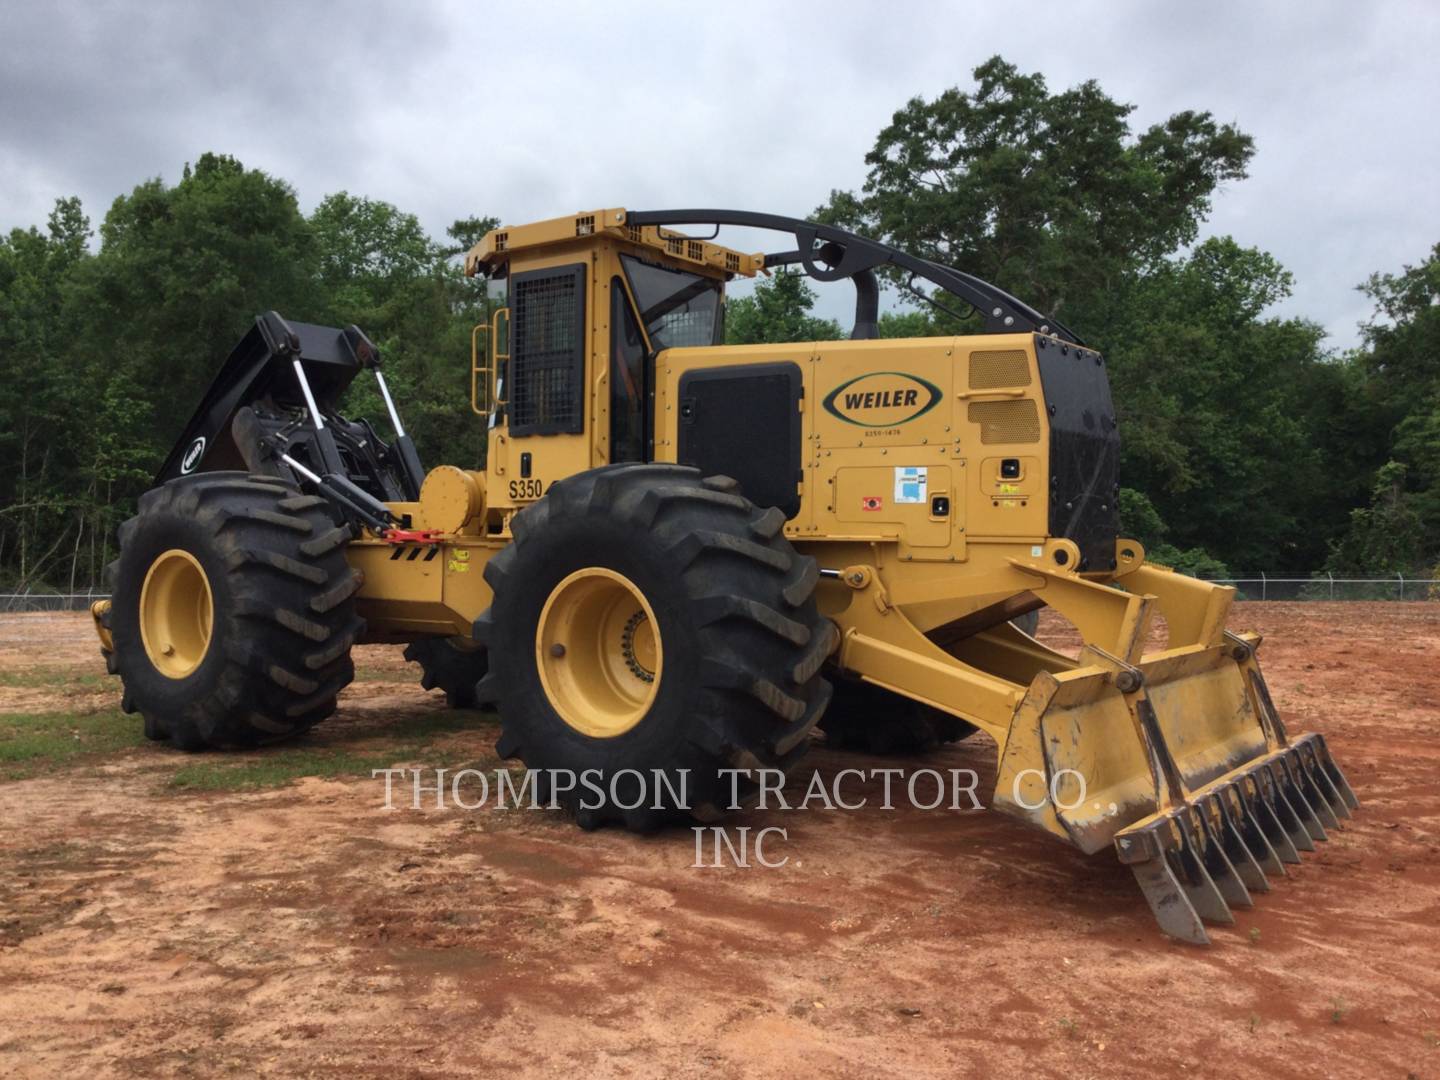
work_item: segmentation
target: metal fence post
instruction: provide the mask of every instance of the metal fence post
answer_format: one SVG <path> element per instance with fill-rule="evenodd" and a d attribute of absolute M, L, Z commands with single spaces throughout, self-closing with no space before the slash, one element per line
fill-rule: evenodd
<path fill-rule="evenodd" d="M 1334 583 L 1333 572 L 1327 571 L 1327 576 L 1329 580 L 1329 598 L 1332 602 L 1335 598 L 1334 589 Z"/>
<path fill-rule="evenodd" d="M 1261 571 L 1262 589 L 1262 602 L 1267 599 L 1267 580 L 1264 571 Z"/>
<path fill-rule="evenodd" d="M 1405 583 L 1403 573 L 1397 572 L 1397 577 L 1399 581 L 1399 600 L 1404 601 L 1404 589 Z"/>

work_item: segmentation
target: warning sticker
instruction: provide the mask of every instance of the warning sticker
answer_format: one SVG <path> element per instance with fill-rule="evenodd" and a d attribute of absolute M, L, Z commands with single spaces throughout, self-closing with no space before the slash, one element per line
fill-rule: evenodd
<path fill-rule="evenodd" d="M 883 497 L 876 495 L 866 496 L 861 498 L 861 509 L 864 511 L 880 511 L 883 507 Z"/>
<path fill-rule="evenodd" d="M 894 500 L 896 504 L 918 504 L 926 502 L 927 486 L 927 467 L 894 467 Z"/>

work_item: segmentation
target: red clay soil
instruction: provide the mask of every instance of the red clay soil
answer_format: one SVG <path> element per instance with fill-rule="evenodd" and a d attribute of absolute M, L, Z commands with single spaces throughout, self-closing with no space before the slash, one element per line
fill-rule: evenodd
<path fill-rule="evenodd" d="M 1364 805 L 1357 818 L 1202 949 L 1161 937 L 1127 871 L 1108 854 L 1087 858 L 990 812 L 879 810 L 879 781 L 850 789 L 871 801 L 864 811 L 750 812 L 731 824 L 788 828 L 766 855 L 789 858 L 782 868 L 695 869 L 692 833 L 581 832 L 549 812 L 384 809 L 380 780 L 305 780 L 271 791 L 197 795 L 165 789 L 153 766 L 171 752 L 150 746 L 116 755 L 97 769 L 0 784 L 0 1075 L 467 1075 L 716 1076 L 1399 1077 L 1440 1074 L 1440 603 L 1238 604 L 1231 624 L 1267 635 L 1261 654 L 1280 709 L 1293 731 L 1323 730 Z M 101 670 L 82 619 L 51 620 L 52 640 L 0 622 L 0 668 L 69 663 L 77 676 Z M 896 762 L 815 748 L 801 774 L 899 765 L 993 771 L 993 746 L 978 737 L 923 759 Z M 351 688 L 333 725 L 384 712 L 398 726 L 439 709 L 436 696 L 373 680 Z M 365 649 L 362 664 L 407 679 L 392 650 Z M 485 754 L 494 738 L 493 717 L 476 714 L 474 754 Z"/>

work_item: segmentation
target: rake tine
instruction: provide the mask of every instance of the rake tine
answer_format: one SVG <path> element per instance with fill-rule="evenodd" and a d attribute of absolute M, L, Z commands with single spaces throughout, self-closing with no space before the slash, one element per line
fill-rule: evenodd
<path fill-rule="evenodd" d="M 1353 818 L 1352 810 L 1346 805 L 1343 797 L 1318 759 L 1313 756 L 1313 749 L 1308 763 L 1310 772 L 1336 819 L 1336 827 L 1343 827 L 1343 821 Z"/>
<path fill-rule="evenodd" d="M 1274 765 L 1279 768 L 1282 778 L 1281 783 L 1292 806 L 1299 814 L 1302 823 L 1314 841 L 1328 841 L 1328 836 L 1323 825 L 1296 777 L 1294 768 L 1289 755 L 1285 754 L 1275 759 Z"/>
<path fill-rule="evenodd" d="M 1248 889 L 1258 892 L 1269 892 L 1270 886 L 1264 872 L 1236 824 L 1228 799 L 1234 796 L 1228 788 L 1215 797 L 1220 819 L 1218 828 L 1223 841 L 1222 845 L 1235 870 Z"/>
<path fill-rule="evenodd" d="M 1332 809 L 1339 818 L 1349 819 L 1353 816 L 1346 797 L 1334 780 L 1327 765 L 1328 754 L 1322 742 L 1307 741 L 1300 747 L 1311 767 L 1311 771 L 1331 805 Z"/>
<path fill-rule="evenodd" d="M 1315 733 L 1309 739 L 1324 772 L 1340 795 L 1343 802 L 1350 810 L 1359 809 L 1359 802 L 1343 773 L 1335 762 L 1322 735 Z"/>
<path fill-rule="evenodd" d="M 1164 933 L 1180 940 L 1199 945 L 1208 945 L 1210 940 L 1201 920 L 1164 855 L 1130 865 L 1134 875 L 1157 922 Z"/>
<path fill-rule="evenodd" d="M 1233 924 L 1235 920 L 1222 894 L 1208 872 L 1200 856 L 1196 853 L 1194 842 L 1190 833 L 1190 824 L 1182 818 L 1175 819 L 1180 826 L 1180 844 L 1172 853 L 1177 862 L 1180 872 L 1177 876 L 1195 910 L 1202 919 L 1223 924 Z"/>
<path fill-rule="evenodd" d="M 1302 745 L 1296 748 L 1295 757 L 1295 770 L 1300 784 L 1313 808 L 1324 826 L 1337 830 L 1341 828 L 1340 821 L 1330 801 L 1331 793 L 1327 791 L 1329 785 L 1320 783 L 1317 769 L 1307 751 L 1308 747 Z"/>
<path fill-rule="evenodd" d="M 1248 846 L 1266 872 L 1280 876 L 1287 876 L 1284 866 L 1284 857 L 1278 850 L 1279 842 L 1283 842 L 1293 857 L 1290 861 L 1299 862 L 1298 857 L 1289 846 L 1288 838 L 1266 806 L 1262 809 L 1252 804 L 1252 793 L 1246 790 L 1245 783 L 1254 783 L 1250 777 L 1242 777 L 1240 782 L 1233 788 L 1237 797 L 1239 809 L 1240 828 Z M 1262 825 L 1260 814 L 1264 814 L 1266 824 Z M 1272 843 L 1272 835 L 1276 842 Z"/>
<path fill-rule="evenodd" d="M 1253 901 L 1236 869 L 1221 844 L 1219 836 L 1204 806 L 1195 807 L 1194 813 L 1199 819 L 1201 836 L 1203 844 L 1202 856 L 1206 869 L 1228 906 L 1248 908 L 1253 906 Z"/>
<path fill-rule="evenodd" d="M 1255 772 L 1264 791 L 1262 798 L 1282 827 L 1293 852 L 1315 850 L 1311 836 L 1277 780 L 1268 763 Z M 1297 854 L 1294 862 L 1300 862 Z"/>

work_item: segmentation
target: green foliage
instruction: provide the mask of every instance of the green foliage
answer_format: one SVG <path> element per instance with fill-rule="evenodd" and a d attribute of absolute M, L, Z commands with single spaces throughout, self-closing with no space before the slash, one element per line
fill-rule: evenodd
<path fill-rule="evenodd" d="M 900 312 L 885 312 L 880 315 L 878 322 L 878 330 L 880 338 L 904 338 L 936 336 L 942 333 L 930 311 L 922 310 L 911 310 Z"/>
<path fill-rule="evenodd" d="M 1192 576 L 1203 578 L 1222 578 L 1231 576 L 1226 564 L 1199 547 L 1180 549 L 1166 539 L 1170 531 L 1151 501 L 1142 493 L 1130 488 L 1121 487 L 1119 502 L 1122 534 L 1139 541 L 1145 548 L 1147 560 L 1161 564 Z"/>
<path fill-rule="evenodd" d="M 452 256 L 491 226 L 494 219 L 472 218 L 454 223 L 444 247 L 427 236 L 416 218 L 388 204 L 341 192 L 325 198 L 307 220 L 288 184 L 225 155 L 204 154 L 172 186 L 153 178 L 114 201 L 100 228 L 98 251 L 90 251 L 91 227 L 77 199 L 59 199 L 44 232 L 31 228 L 0 237 L 0 434 L 0 583 L 10 588 L 84 587 L 101 582 L 101 570 L 113 555 L 113 538 L 230 350 L 261 312 L 273 309 L 295 320 L 361 327 L 379 344 L 390 384 L 424 460 L 479 465 L 484 453 L 484 427 L 468 409 L 470 328 L 491 313 L 484 286 L 464 277 Z M 346 409 L 381 420 L 385 411 L 371 380 L 361 377 L 352 390 Z"/>
<path fill-rule="evenodd" d="M 847 337 L 837 322 L 810 315 L 816 296 L 802 273 L 781 267 L 771 279 L 758 281 L 752 296 L 732 299 L 727 305 L 725 330 L 727 344 L 745 344 L 829 340 Z"/>
<path fill-rule="evenodd" d="M 1349 529 L 1333 546 L 1325 568 L 1332 573 L 1363 573 L 1386 574 L 1424 572 L 1426 555 L 1424 530 L 1412 496 L 1406 490 L 1407 466 L 1391 460 L 1377 471 L 1369 507 L 1356 509 L 1351 512 Z"/>
<path fill-rule="evenodd" d="M 447 257 L 463 254 L 478 243 L 486 234 L 500 225 L 500 219 L 493 217 L 485 217 L 471 216 L 454 222 L 446 229 L 452 243 L 442 250 Z"/>
<path fill-rule="evenodd" d="M 469 335 L 474 324 L 487 321 L 491 310 L 482 283 L 464 277 L 451 256 L 457 249 L 432 242 L 415 217 L 387 203 L 340 193 L 325 198 L 310 218 L 319 251 L 319 287 L 325 298 L 318 321 L 331 325 L 359 324 L 380 349 L 388 383 L 423 462 L 477 466 L 483 461 L 485 429 L 469 409 Z M 345 405 L 352 414 L 383 418 L 386 411 L 372 380 L 364 377 L 353 385 Z M 451 225 L 450 236 L 465 247 L 494 225 L 494 219 L 474 218 Z"/>
<path fill-rule="evenodd" d="M 1076 320 L 1090 300 L 1109 291 L 1130 269 L 1155 265 L 1195 237 L 1217 186 L 1241 178 L 1254 151 L 1252 139 L 1231 125 L 1218 124 L 1209 113 L 1185 111 L 1134 135 L 1127 119 L 1135 107 L 1109 98 L 1094 81 L 1052 95 L 1040 74 L 1025 75 L 997 55 L 974 69 L 975 91 L 951 88 L 932 100 L 915 97 L 894 115 L 865 159 L 869 169 L 861 194 L 834 191 L 820 215 L 833 223 L 859 229 L 909 251 L 980 275 L 1068 323 Z"/>
<path fill-rule="evenodd" d="M 155 178 L 114 202 L 100 230 L 101 246 L 78 283 L 81 332 L 91 345 L 107 350 L 136 399 L 153 405 L 147 428 L 155 449 L 168 449 L 226 355 L 260 311 L 276 309 L 297 320 L 313 318 L 320 306 L 317 244 L 289 185 L 224 155 L 204 154 L 173 188 Z"/>
<path fill-rule="evenodd" d="M 1422 534 L 1421 547 L 1431 563 L 1440 558 L 1440 243 L 1418 267 L 1405 266 L 1400 274 L 1374 274 L 1361 288 L 1376 302 L 1376 317 L 1364 328 L 1368 349 L 1358 358 L 1367 378 L 1367 390 L 1375 427 L 1389 434 L 1389 441 L 1374 458 L 1375 466 L 1389 460 L 1405 465 L 1404 498 L 1419 521 Z M 1377 488 L 1383 485 L 1377 475 Z"/>
<path fill-rule="evenodd" d="M 1207 239 L 1189 257 L 1165 261 L 1144 274 L 1133 273 L 1098 314 L 1123 436 L 1122 474 L 1127 485 L 1145 492 L 1171 530 L 1169 541 L 1179 548 L 1211 551 L 1232 565 L 1265 568 L 1317 566 L 1324 557 L 1323 535 L 1314 528 L 1339 529 L 1348 505 L 1324 494 L 1344 468 L 1319 434 L 1333 419 L 1326 408 L 1345 408 L 1344 367 L 1327 361 L 1320 349 L 1322 330 L 1311 322 L 1263 317 L 1266 308 L 1289 293 L 1290 276 L 1272 257 L 1227 238 Z"/>

